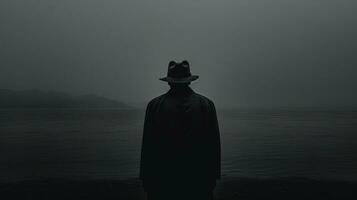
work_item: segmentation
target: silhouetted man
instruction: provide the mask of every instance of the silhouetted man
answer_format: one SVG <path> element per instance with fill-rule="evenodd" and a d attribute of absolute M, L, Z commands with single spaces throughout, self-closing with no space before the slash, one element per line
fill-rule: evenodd
<path fill-rule="evenodd" d="M 215 107 L 212 101 L 205 97 L 194 92 L 189 86 L 190 82 L 198 79 L 198 76 L 191 75 L 189 64 L 186 60 L 178 64 L 172 60 L 169 64 L 167 77 L 159 79 L 167 82 L 170 86 L 170 90 L 166 93 L 150 101 L 147 107 L 144 126 L 141 156 L 140 177 L 149 200 L 192 199 L 199 200 L 213 199 L 213 190 L 216 184 L 216 180 L 220 178 L 220 137 L 218 124 Z"/>

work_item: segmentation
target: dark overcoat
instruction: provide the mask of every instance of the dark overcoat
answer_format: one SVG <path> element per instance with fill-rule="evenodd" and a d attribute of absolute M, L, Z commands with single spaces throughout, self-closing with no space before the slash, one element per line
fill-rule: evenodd
<path fill-rule="evenodd" d="M 214 187 L 216 180 L 220 178 L 221 170 L 221 156 L 219 127 L 215 107 L 212 101 L 205 97 L 194 92 L 191 88 L 187 87 L 186 89 L 178 90 L 171 89 L 166 93 L 150 101 L 147 107 L 144 125 L 141 156 L 140 171 L 140 177 L 143 181 L 145 191 L 165 188 L 186 188 L 193 187 L 210 188 Z"/>

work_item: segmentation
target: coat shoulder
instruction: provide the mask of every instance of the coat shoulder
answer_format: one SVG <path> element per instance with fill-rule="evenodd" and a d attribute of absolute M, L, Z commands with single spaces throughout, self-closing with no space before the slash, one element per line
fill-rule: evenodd
<path fill-rule="evenodd" d="M 209 98 L 201 94 L 197 93 L 195 93 L 196 98 L 199 98 L 201 102 L 205 104 L 206 106 L 210 107 L 214 107 L 214 105 L 213 101 Z"/>
<path fill-rule="evenodd" d="M 152 106 L 157 104 L 165 98 L 166 94 L 162 94 L 162 95 L 156 97 L 150 100 L 147 106 L 148 108 L 152 107 Z"/>

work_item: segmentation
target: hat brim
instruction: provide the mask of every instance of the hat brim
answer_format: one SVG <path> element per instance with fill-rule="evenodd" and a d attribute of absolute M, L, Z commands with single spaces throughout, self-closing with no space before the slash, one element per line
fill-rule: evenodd
<path fill-rule="evenodd" d="M 171 83 L 188 83 L 196 80 L 200 77 L 197 75 L 193 75 L 188 77 L 183 78 L 179 78 L 165 77 L 158 79 L 160 80 Z"/>

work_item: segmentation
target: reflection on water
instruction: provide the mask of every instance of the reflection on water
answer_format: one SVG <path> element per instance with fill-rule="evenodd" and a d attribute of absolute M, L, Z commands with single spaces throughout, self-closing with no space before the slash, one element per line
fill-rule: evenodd
<path fill-rule="evenodd" d="M 0 111 L 0 181 L 10 181 L 28 179 L 57 178 L 64 179 L 68 178 L 77 179 L 124 179 L 138 176 L 138 171 L 144 111 L 140 110 L 77 110 L 73 109 L 59 110 L 36 109 L 22 110 L 6 109 Z M 357 116 L 357 112 L 349 111 L 305 110 L 218 110 L 222 143 L 222 169 L 223 177 L 275 177 L 297 176 L 324 179 L 340 179 L 357 180 Z"/>

